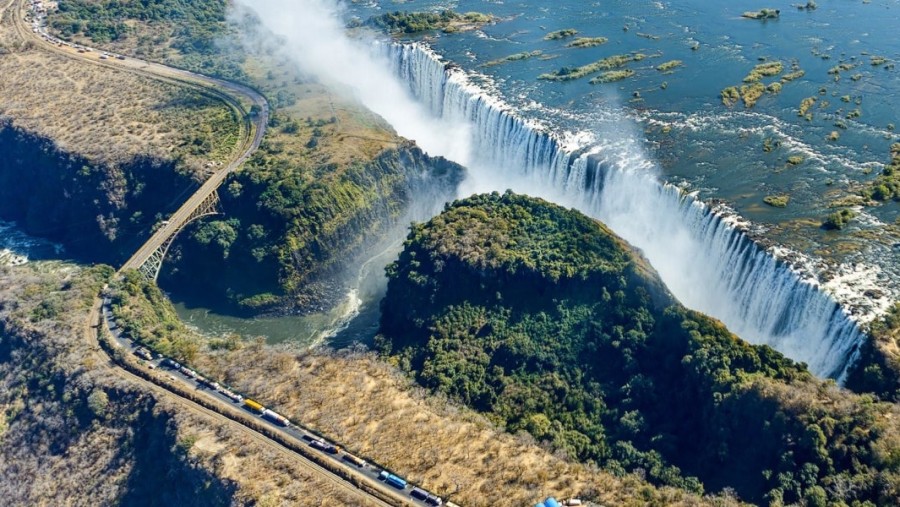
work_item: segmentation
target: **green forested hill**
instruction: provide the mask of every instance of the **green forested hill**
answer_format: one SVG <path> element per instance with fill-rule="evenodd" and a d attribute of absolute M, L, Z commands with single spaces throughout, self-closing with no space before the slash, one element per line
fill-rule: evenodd
<path fill-rule="evenodd" d="M 900 456 L 894 406 L 851 394 L 813 378 L 807 371 L 770 348 L 747 345 L 714 320 L 676 303 L 641 257 L 602 225 L 576 212 L 523 196 L 497 193 L 458 201 L 429 223 L 414 226 L 399 260 L 388 268 L 389 286 L 383 305 L 381 348 L 421 383 L 483 411 L 512 432 L 523 430 L 580 460 L 593 460 L 614 471 L 643 471 L 651 480 L 698 490 L 734 489 L 743 500 L 780 505 L 804 500 L 809 505 L 880 505 L 898 495 Z"/>

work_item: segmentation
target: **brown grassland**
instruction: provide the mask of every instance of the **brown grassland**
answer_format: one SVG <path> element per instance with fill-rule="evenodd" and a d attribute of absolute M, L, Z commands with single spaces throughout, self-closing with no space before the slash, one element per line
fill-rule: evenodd
<path fill-rule="evenodd" d="M 84 342 L 82 330 L 94 295 L 110 272 L 53 262 L 32 264 L 14 268 L 0 267 L 0 478 L 0 493 L 4 505 L 105 505 L 132 500 L 153 498 L 162 504 L 185 505 L 243 504 L 262 505 L 359 505 L 359 499 L 279 453 L 218 420 L 185 410 L 168 396 L 159 395 L 121 377 Z M 106 403 L 92 404 L 92 394 L 103 391 Z"/>
<path fill-rule="evenodd" d="M 78 62 L 38 48 L 35 42 L 19 40 L 11 25 L 11 13 L 5 10 L 0 27 L 0 118 L 11 119 L 14 125 L 54 140 L 63 150 L 82 155 L 98 163 L 120 163 L 141 154 L 164 159 L 182 158 L 186 168 L 196 171 L 224 162 L 233 154 L 240 127 L 231 109 L 221 102 L 198 93 L 127 72 Z"/>
<path fill-rule="evenodd" d="M 543 448 L 527 434 L 512 435 L 505 433 L 483 417 L 442 397 L 429 395 L 392 366 L 361 350 L 336 353 L 325 351 L 298 353 L 253 342 L 236 351 L 200 354 L 197 364 L 200 369 L 275 407 L 292 418 L 347 446 L 348 450 L 379 462 L 461 505 L 473 506 L 526 505 L 546 496 L 590 498 L 604 505 L 738 505 L 728 497 L 699 498 L 680 490 L 652 487 L 635 475 L 616 477 L 599 469 L 570 461 Z"/>

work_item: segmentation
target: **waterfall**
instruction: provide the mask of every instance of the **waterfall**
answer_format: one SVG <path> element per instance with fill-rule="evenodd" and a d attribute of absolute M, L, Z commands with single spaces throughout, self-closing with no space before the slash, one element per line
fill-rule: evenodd
<path fill-rule="evenodd" d="M 855 360 L 862 333 L 847 311 L 813 281 L 805 280 L 789 265 L 773 256 L 706 204 L 659 179 L 653 165 L 643 155 L 635 136 L 613 135 L 586 149 L 570 149 L 560 138 L 517 116 L 508 105 L 472 83 L 470 77 L 422 44 L 379 44 L 397 76 L 407 84 L 412 94 L 437 117 L 455 122 L 463 121 L 471 126 L 470 190 L 511 190 L 536 196 L 577 209 L 606 223 L 612 230 L 643 251 L 673 294 L 685 305 L 723 321 L 731 331 L 753 344 L 766 344 L 797 361 L 805 362 L 814 375 L 842 380 L 849 365 Z"/>

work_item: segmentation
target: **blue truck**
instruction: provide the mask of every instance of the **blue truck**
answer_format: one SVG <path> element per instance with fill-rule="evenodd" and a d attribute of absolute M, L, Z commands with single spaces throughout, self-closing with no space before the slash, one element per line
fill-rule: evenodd
<path fill-rule="evenodd" d="M 397 476 L 386 471 L 382 471 L 379 476 L 379 479 L 392 486 L 398 489 L 405 489 L 407 485 L 407 481 Z"/>

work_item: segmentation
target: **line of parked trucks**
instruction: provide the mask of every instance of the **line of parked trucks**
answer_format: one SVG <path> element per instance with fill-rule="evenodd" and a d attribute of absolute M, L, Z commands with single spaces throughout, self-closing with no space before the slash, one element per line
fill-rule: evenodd
<path fill-rule="evenodd" d="M 176 370 L 185 376 L 225 396 L 234 402 L 239 403 L 248 410 L 260 415 L 270 421 L 283 427 L 291 426 L 289 419 L 266 407 L 253 399 L 245 397 L 201 375 L 195 371 L 169 358 L 163 358 L 160 364 L 165 367 Z M 364 469 L 369 466 L 366 461 L 343 450 L 338 446 L 305 432 L 301 437 L 310 447 L 328 454 L 335 455 L 342 453 L 341 460 L 360 469 Z M 443 499 L 421 488 L 413 487 L 410 492 L 410 496 L 427 504 L 435 506 L 460 507 L 451 502 L 444 503 Z M 406 480 L 386 470 L 382 470 L 378 476 L 379 480 L 397 489 L 403 490 L 410 486 Z M 153 360 L 153 353 L 144 347 L 140 346 L 134 350 L 135 355 L 148 361 Z"/>
<path fill-rule="evenodd" d="M 60 47 L 70 47 L 77 50 L 80 53 L 88 53 L 93 52 L 92 48 L 75 43 L 63 40 L 48 33 L 46 23 L 47 10 L 39 0 L 32 0 L 31 5 L 30 19 L 32 26 L 32 32 L 40 35 L 43 39 Z M 104 60 L 114 57 L 120 60 L 127 59 L 124 55 L 106 52 L 99 55 L 99 59 Z M 26 21 L 30 20 L 26 15 Z"/>

